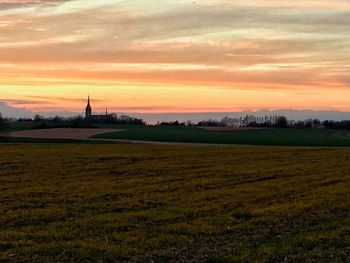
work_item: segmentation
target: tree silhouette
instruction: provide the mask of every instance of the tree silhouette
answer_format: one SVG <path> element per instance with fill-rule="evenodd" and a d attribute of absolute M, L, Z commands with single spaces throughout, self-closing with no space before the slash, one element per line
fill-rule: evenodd
<path fill-rule="evenodd" d="M 38 114 L 36 114 L 34 118 L 34 122 L 41 122 L 45 120 L 46 119 L 42 116 Z"/>
<path fill-rule="evenodd" d="M 0 131 L 3 131 L 4 130 L 6 125 L 1 113 L 0 114 Z"/>
<path fill-rule="evenodd" d="M 281 116 L 277 118 L 276 125 L 277 128 L 287 128 L 288 126 L 288 121 L 286 117 L 282 116 Z"/>

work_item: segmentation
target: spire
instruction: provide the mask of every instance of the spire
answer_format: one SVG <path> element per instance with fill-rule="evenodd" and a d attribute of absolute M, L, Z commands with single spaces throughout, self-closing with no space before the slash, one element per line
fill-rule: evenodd
<path fill-rule="evenodd" d="M 108 111 L 106 107 L 106 117 L 108 115 Z"/>
<path fill-rule="evenodd" d="M 88 96 L 88 99 L 86 108 L 85 112 L 85 116 L 87 119 L 91 117 L 92 113 L 92 109 L 90 105 L 90 96 Z"/>

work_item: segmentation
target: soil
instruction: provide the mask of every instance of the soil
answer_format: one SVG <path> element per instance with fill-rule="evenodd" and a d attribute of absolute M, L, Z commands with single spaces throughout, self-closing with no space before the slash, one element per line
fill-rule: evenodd
<path fill-rule="evenodd" d="M 107 129 L 89 128 L 85 129 L 65 128 L 57 128 L 53 129 L 42 129 L 34 130 L 20 131 L 11 133 L 11 137 L 33 138 L 56 139 L 76 139 L 78 140 L 87 139 L 91 137 L 99 134 L 103 134 L 111 132 L 119 131 L 120 130 L 112 129 Z"/>

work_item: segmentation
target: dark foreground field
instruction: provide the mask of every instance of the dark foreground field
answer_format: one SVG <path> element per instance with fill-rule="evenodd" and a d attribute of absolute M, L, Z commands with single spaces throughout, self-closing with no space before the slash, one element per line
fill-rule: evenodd
<path fill-rule="evenodd" d="M 100 262 L 133 261 L 145 262 L 192 261 L 227 262 L 348 262 L 350 254 L 350 149 L 325 149 L 250 147 L 193 147 L 142 145 L 20 145 L 2 144 L 0 150 L 0 261 L 23 262 Z"/>

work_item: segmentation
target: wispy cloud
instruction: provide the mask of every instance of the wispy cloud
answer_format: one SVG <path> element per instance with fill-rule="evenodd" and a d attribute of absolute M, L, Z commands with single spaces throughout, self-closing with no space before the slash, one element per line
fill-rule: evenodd
<path fill-rule="evenodd" d="M 81 98 L 63 97 L 53 97 L 55 98 L 48 96 L 25 96 L 32 99 L 41 100 L 55 101 L 55 102 L 59 101 L 70 102 L 75 102 L 84 103 L 88 100 L 85 98 Z M 106 100 L 98 99 L 93 99 L 95 103 L 96 102 L 106 102 Z"/>
<path fill-rule="evenodd" d="M 41 104 L 45 105 L 47 103 L 43 102 L 39 102 L 31 100 L 27 100 L 13 99 L 1 99 L 0 97 L 0 101 L 8 104 L 14 106 L 21 106 L 32 105 Z"/>

